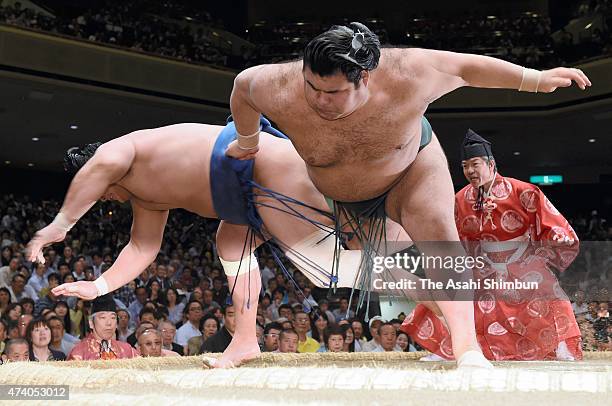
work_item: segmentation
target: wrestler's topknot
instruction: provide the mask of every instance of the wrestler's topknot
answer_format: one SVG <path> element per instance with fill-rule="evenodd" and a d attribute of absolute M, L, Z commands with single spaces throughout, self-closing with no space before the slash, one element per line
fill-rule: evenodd
<path fill-rule="evenodd" d="M 312 72 L 320 76 L 330 76 L 340 71 L 352 82 L 357 86 L 361 78 L 361 72 L 374 70 L 378 65 L 380 57 L 380 42 L 378 36 L 362 23 L 353 22 L 346 26 L 333 26 L 327 31 L 316 37 L 307 44 L 304 51 L 304 68 L 308 67 Z M 356 35 L 358 43 L 353 41 Z M 357 43 L 358 49 L 353 45 Z"/>
<path fill-rule="evenodd" d="M 64 159 L 64 169 L 69 173 L 73 175 L 90 159 L 95 153 L 98 148 L 102 143 L 98 142 L 94 143 L 88 144 L 83 147 L 73 147 L 67 150 Z"/>

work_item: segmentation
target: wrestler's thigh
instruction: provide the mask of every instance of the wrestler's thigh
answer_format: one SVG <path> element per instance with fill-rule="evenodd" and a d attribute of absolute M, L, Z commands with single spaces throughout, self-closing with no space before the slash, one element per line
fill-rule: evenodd
<path fill-rule="evenodd" d="M 217 252 L 220 257 L 227 261 L 239 261 L 241 258 L 246 257 L 259 246 L 262 242 L 259 238 L 255 238 L 251 244 L 249 227 L 244 225 L 236 225 L 222 220 L 219 225 L 216 235 L 216 242 Z"/>
<path fill-rule="evenodd" d="M 264 145 L 258 155 L 255 163 L 254 174 L 255 181 L 262 186 L 323 211 L 331 212 L 323 196 L 314 186 L 308 175 L 305 164 L 293 149 L 289 150 L 285 144 L 292 145 L 285 140 L 282 145 Z M 312 209 L 294 203 L 282 202 L 270 197 L 261 196 L 262 191 L 254 190 L 258 195 L 255 199 L 257 209 L 264 223 L 266 230 L 277 239 L 288 245 L 292 245 L 303 240 L 319 229 L 299 216 L 303 216 L 327 225 L 331 227 L 332 223 L 329 218 Z"/>
<path fill-rule="evenodd" d="M 432 139 L 429 145 L 419 152 L 416 159 L 399 182 L 389 193 L 387 200 L 387 212 L 390 217 L 401 224 L 414 241 L 458 241 L 458 236 L 454 219 L 454 190 L 447 160 L 436 135 L 432 133 Z"/>

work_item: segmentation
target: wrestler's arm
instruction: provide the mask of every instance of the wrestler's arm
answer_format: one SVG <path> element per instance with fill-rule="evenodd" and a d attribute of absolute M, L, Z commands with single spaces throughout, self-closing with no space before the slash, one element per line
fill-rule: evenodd
<path fill-rule="evenodd" d="M 245 70 L 239 73 L 234 80 L 234 84 L 230 98 L 230 104 L 231 112 L 238 134 L 237 140 L 233 141 L 228 147 L 226 154 L 231 157 L 239 159 L 253 159 L 258 150 L 260 119 L 261 110 L 256 107 L 254 94 L 260 93 L 258 90 L 261 86 L 261 76 L 266 74 L 266 69 L 265 65 L 259 65 Z"/>
<path fill-rule="evenodd" d="M 33 261 L 38 260 L 42 262 L 42 249 L 52 243 L 63 241 L 67 232 L 103 195 L 109 186 L 117 182 L 125 176 L 132 164 L 135 154 L 134 147 L 130 139 L 126 137 L 121 137 L 100 146 L 94 155 L 77 173 L 71 183 L 63 204 L 57 217 L 52 223 L 37 232 L 27 246 L 27 259 Z"/>
<path fill-rule="evenodd" d="M 163 233 L 168 217 L 169 211 L 159 211 L 145 209 L 132 203 L 133 219 L 130 241 L 122 250 L 116 260 L 110 268 L 100 276 L 106 283 L 109 293 L 133 280 L 148 266 L 154 261 L 160 249 L 163 237 Z M 98 296 L 98 289 L 93 282 L 80 281 L 72 283 L 63 284 L 53 289 L 54 294 L 59 295 L 75 296 L 90 300 Z"/>
<path fill-rule="evenodd" d="M 592 83 L 581 70 L 561 67 L 543 71 L 524 71 L 524 67 L 499 59 L 486 56 L 425 49 L 409 49 L 404 51 L 413 55 L 405 55 L 411 58 L 415 64 L 422 66 L 422 76 L 418 82 L 430 90 L 430 97 L 432 101 L 462 86 L 490 88 L 519 89 L 523 81 L 523 89 L 530 91 L 544 92 L 549 93 L 560 87 L 570 87 L 573 80 L 583 90 Z"/>

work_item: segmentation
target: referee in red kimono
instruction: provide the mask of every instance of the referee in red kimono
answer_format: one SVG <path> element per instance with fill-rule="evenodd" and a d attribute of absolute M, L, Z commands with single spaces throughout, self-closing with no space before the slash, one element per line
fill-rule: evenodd
<path fill-rule="evenodd" d="M 139 352 L 127 343 L 116 340 L 117 319 L 116 308 L 112 293 L 108 293 L 93 300 L 92 307 L 92 315 L 89 322 L 92 332 L 75 346 L 71 351 L 67 360 L 88 360 L 132 358 L 139 356 Z"/>
<path fill-rule="evenodd" d="M 538 187 L 522 181 L 499 175 L 491 148 L 491 143 L 469 129 L 462 145 L 462 162 L 463 172 L 469 184 L 458 192 L 455 199 L 455 219 L 460 238 L 470 255 L 481 255 L 485 260 L 485 267 L 474 271 L 474 277 L 480 279 L 527 281 L 538 281 L 538 289 L 530 290 L 495 288 L 486 289 L 484 283 L 474 293 L 475 320 L 477 337 L 484 354 L 489 360 L 582 360 L 580 332 L 569 301 L 552 270 L 563 272 L 578 255 L 579 243 L 574 230 Z M 428 360 L 453 359 L 450 335 L 444 321 L 426 306 L 419 304 L 405 320 L 401 328 L 423 347 L 433 353 Z"/>

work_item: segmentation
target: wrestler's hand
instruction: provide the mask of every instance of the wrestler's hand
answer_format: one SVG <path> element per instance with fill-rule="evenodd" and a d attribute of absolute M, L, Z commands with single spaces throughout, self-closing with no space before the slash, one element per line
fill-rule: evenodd
<path fill-rule="evenodd" d="M 542 71 L 541 78 L 538 87 L 538 92 L 549 93 L 554 91 L 559 87 L 567 87 L 571 86 L 573 80 L 582 90 L 584 90 L 592 85 L 587 76 L 579 69 L 559 67 L 553 69 Z"/>
<path fill-rule="evenodd" d="M 52 223 L 37 232 L 28 244 L 26 248 L 26 259 L 31 262 L 39 262 L 44 264 L 43 248 L 57 242 L 60 242 L 64 240 L 67 232 L 56 225 Z"/>
<path fill-rule="evenodd" d="M 226 155 L 232 158 L 240 160 L 247 160 L 254 159 L 256 154 L 260 148 L 258 147 L 253 149 L 245 150 L 240 148 L 237 140 L 233 140 L 228 146 L 226 151 Z"/>
<path fill-rule="evenodd" d="M 85 281 L 79 281 L 77 282 L 69 283 L 65 283 L 52 289 L 53 294 L 57 296 L 75 296 L 81 299 L 87 300 L 91 300 L 95 299 L 98 295 L 98 290 L 93 282 Z"/>

